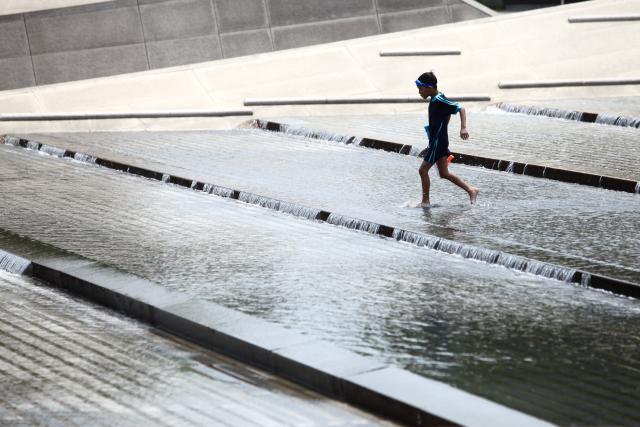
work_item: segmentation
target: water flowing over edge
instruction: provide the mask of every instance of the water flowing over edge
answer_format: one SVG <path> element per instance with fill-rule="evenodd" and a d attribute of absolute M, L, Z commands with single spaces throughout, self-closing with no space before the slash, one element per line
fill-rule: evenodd
<path fill-rule="evenodd" d="M 362 231 L 372 234 L 378 234 L 380 228 L 380 224 L 368 221 L 350 217 L 345 216 L 333 213 L 331 213 L 328 217 L 326 221 L 327 223 L 355 230 Z"/>
<path fill-rule="evenodd" d="M 29 260 L 23 258 L 4 251 L 0 249 L 0 269 L 7 271 L 14 274 L 22 274 L 28 268 L 31 263 Z"/>
<path fill-rule="evenodd" d="M 574 120 L 581 121 L 583 113 L 582 112 L 552 108 L 535 106 L 520 105 L 507 103 L 501 103 L 496 106 L 497 108 L 510 113 L 514 113 L 539 116 L 544 116 L 561 119 L 570 120 Z"/>
<path fill-rule="evenodd" d="M 435 250 L 471 259 L 488 263 L 501 265 L 505 267 L 553 279 L 569 282 L 574 278 L 576 270 L 539 261 L 520 256 L 508 254 L 503 252 L 460 243 L 437 237 L 408 231 L 399 229 L 395 229 L 393 233 L 393 238 L 399 241 L 402 241 Z"/>
<path fill-rule="evenodd" d="M 315 130 L 302 127 L 298 127 L 286 124 L 280 124 L 280 129 L 279 131 L 285 134 L 293 136 L 299 136 L 313 139 L 317 139 L 345 144 L 361 145 L 362 138 L 354 136 L 350 136 L 319 130 Z M 268 130 L 269 122 L 260 120 L 252 120 L 252 126 L 264 130 Z"/>
<path fill-rule="evenodd" d="M 95 156 L 92 156 L 87 154 L 79 153 L 75 153 L 74 156 L 74 160 L 83 163 L 91 164 L 95 164 L 97 159 Z"/>
<path fill-rule="evenodd" d="M 582 121 L 585 114 L 584 112 L 536 106 L 521 105 L 506 103 L 499 103 L 494 107 L 506 112 L 538 116 L 543 116 L 567 120 Z M 626 127 L 640 128 L 640 117 L 619 116 L 614 114 L 595 114 L 595 123 L 599 124 Z M 592 113 L 586 113 L 587 114 L 592 115 Z"/>
<path fill-rule="evenodd" d="M 310 208 L 279 200 L 254 194 L 246 192 L 240 192 L 238 196 L 238 200 L 250 204 L 256 205 L 273 210 L 308 219 L 315 219 L 321 211 L 318 209 Z"/>
<path fill-rule="evenodd" d="M 629 127 L 640 128 L 640 118 L 636 117 L 630 117 L 613 115 L 603 114 L 598 114 L 595 123 L 602 124 L 620 126 L 625 127 Z"/>

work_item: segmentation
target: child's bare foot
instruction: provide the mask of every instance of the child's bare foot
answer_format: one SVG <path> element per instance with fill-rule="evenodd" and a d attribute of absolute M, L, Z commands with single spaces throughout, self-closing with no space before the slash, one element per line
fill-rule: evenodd
<path fill-rule="evenodd" d="M 470 190 L 469 195 L 471 204 L 475 204 L 476 200 L 480 190 L 477 188 L 474 187 Z"/>

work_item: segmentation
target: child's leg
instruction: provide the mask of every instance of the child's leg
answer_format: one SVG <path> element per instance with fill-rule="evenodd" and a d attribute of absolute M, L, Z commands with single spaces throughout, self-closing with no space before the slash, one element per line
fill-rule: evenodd
<path fill-rule="evenodd" d="M 470 200 L 472 204 L 476 201 L 479 189 L 471 186 L 464 181 L 456 175 L 452 173 L 448 170 L 448 166 L 447 157 L 443 156 L 436 161 L 438 168 L 440 177 L 448 180 L 463 189 L 469 194 Z"/>
<path fill-rule="evenodd" d="M 430 193 L 430 182 L 429 178 L 428 173 L 433 164 L 423 161 L 419 169 L 419 173 L 421 178 L 422 190 L 422 205 L 428 205 L 430 202 L 429 191 Z"/>

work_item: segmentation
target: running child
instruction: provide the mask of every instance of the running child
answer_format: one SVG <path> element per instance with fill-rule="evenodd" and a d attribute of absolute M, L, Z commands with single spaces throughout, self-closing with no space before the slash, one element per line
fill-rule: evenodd
<path fill-rule="evenodd" d="M 458 103 L 448 100 L 443 93 L 439 92 L 437 88 L 437 79 L 433 72 L 425 72 L 415 82 L 418 88 L 418 92 L 423 99 L 431 98 L 428 109 L 429 125 L 425 127 L 429 140 L 429 145 L 425 153 L 424 159 L 419 169 L 422 186 L 422 201 L 420 207 L 430 208 L 430 181 L 428 173 L 431 167 L 435 164 L 438 168 L 440 178 L 447 179 L 467 192 L 473 205 L 476 201 L 479 189 L 468 184 L 463 180 L 448 170 L 449 143 L 448 136 L 448 126 L 451 115 L 460 112 L 461 125 L 460 136 L 464 141 L 470 137 L 466 127 L 466 110 Z"/>

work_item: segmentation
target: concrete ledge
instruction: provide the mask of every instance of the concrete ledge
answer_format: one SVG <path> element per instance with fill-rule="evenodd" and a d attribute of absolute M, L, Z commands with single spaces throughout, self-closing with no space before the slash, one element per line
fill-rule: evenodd
<path fill-rule="evenodd" d="M 411 425 L 428 426 L 550 426 L 551 424 L 433 380 L 428 379 L 398 368 L 384 365 L 331 344 L 213 303 L 195 299 L 184 293 L 172 292 L 153 282 L 86 260 L 67 256 L 63 258 L 45 258 L 32 260 L 29 275 L 56 287 L 111 308 L 205 347 L 269 371 L 334 398 Z"/>
<path fill-rule="evenodd" d="M 507 103 L 497 103 L 495 107 L 507 112 L 531 115 L 542 116 L 592 123 L 625 127 L 631 127 L 640 128 L 640 118 L 636 117 L 614 116 L 613 115 L 584 112 L 535 106 L 520 105 Z"/>
<path fill-rule="evenodd" d="M 390 50 L 380 51 L 379 54 L 382 57 L 409 56 L 440 56 L 457 55 L 461 55 L 461 51 L 454 49 L 436 49 L 414 50 L 408 50 L 399 49 L 395 50 Z"/>
<path fill-rule="evenodd" d="M 635 181 L 609 176 L 592 174 L 581 172 L 499 159 L 482 157 L 463 153 L 452 153 L 455 157 L 453 162 L 473 166 L 481 166 L 486 168 L 571 183 L 596 187 L 612 190 L 633 193 L 640 193 L 640 181 Z M 338 140 L 348 144 L 354 144 L 362 146 L 401 154 L 414 155 L 422 157 L 422 153 L 410 145 L 368 138 L 362 138 L 354 136 L 331 134 L 333 140 Z M 244 124 L 244 126 L 251 126 L 271 131 L 295 134 L 318 139 L 325 139 L 326 132 L 298 127 L 271 121 L 256 119 Z"/>
<path fill-rule="evenodd" d="M 587 79 L 565 80 L 542 80 L 520 81 L 515 81 L 499 82 L 497 86 L 501 89 L 541 88 L 568 87 L 601 86 L 634 85 L 640 84 L 640 78 L 612 78 L 610 79 Z"/>
<path fill-rule="evenodd" d="M 245 110 L 214 111 L 206 110 L 180 110 L 178 111 L 158 111 L 124 112 L 103 112 L 81 113 L 62 113 L 50 114 L 30 113 L 0 114 L 0 122 L 5 121 L 15 122 L 30 121 L 48 121 L 91 120 L 126 119 L 159 118 L 180 118 L 203 117 L 219 117 L 242 116 L 249 116 L 253 115 L 253 111 Z"/>
<path fill-rule="evenodd" d="M 412 231 L 299 205 L 247 192 L 206 183 L 187 178 L 179 177 L 81 153 L 64 150 L 11 136 L 4 136 L 0 141 L 6 144 L 33 150 L 44 150 L 48 153 L 53 150 L 58 157 L 65 158 L 82 159 L 89 158 L 90 162 L 105 167 L 184 187 L 196 191 L 200 191 L 285 213 L 310 220 L 324 222 L 337 226 L 426 247 L 430 249 L 509 268 L 545 277 L 596 288 L 604 289 L 617 294 L 640 298 L 640 285 L 532 259 L 461 243 L 427 234 Z M 513 162 L 509 162 L 472 156 L 456 154 L 469 164 L 476 164 L 500 170 L 520 171 L 520 166 L 516 167 Z M 534 176 L 557 175 L 566 179 L 579 179 L 571 173 L 564 175 L 568 171 L 554 172 L 554 169 L 533 165 L 523 165 L 522 171 Z M 599 180 L 602 187 L 614 185 L 617 181 Z M 393 146 L 406 147 L 399 144 L 386 142 L 382 149 Z M 348 141 L 356 141 L 350 137 Z M 277 129 L 283 129 L 281 124 Z M 404 148 L 398 148 L 399 152 Z M 271 128 L 275 129 L 272 123 Z"/>
<path fill-rule="evenodd" d="M 412 97 L 360 97 L 338 98 L 306 97 L 276 98 L 251 98 L 244 101 L 244 106 L 272 106 L 295 105 L 319 105 L 332 104 L 336 105 L 347 104 L 378 104 L 401 103 L 422 103 L 426 102 L 423 98 L 410 96 Z M 469 102 L 482 101 L 491 101 L 490 96 L 485 94 L 472 94 L 468 95 L 456 95 L 447 97 L 453 101 L 465 101 Z"/>
<path fill-rule="evenodd" d="M 583 16 L 569 17 L 568 20 L 569 23 L 584 23 L 607 22 L 612 22 L 635 21 L 640 21 L 640 15 L 602 15 L 600 16 Z"/>

